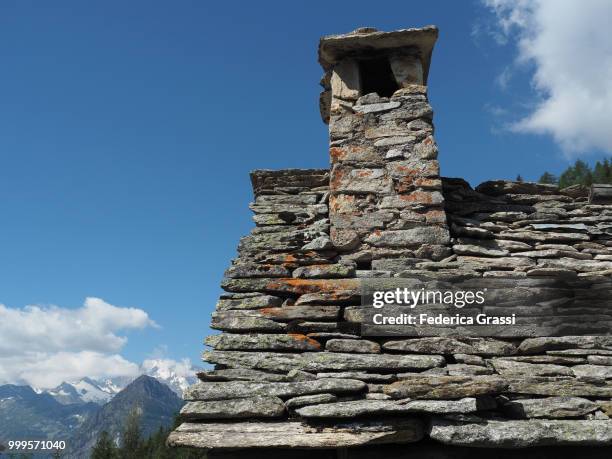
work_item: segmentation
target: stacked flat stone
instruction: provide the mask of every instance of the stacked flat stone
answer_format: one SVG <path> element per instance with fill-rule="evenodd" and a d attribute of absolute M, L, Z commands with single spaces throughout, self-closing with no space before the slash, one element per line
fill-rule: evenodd
<path fill-rule="evenodd" d="M 377 443 L 409 443 L 428 437 L 444 444 L 495 447 L 611 444 L 612 432 L 612 336 L 573 336 L 501 339 L 453 336 L 400 339 L 360 337 L 359 324 L 350 318 L 359 301 L 360 282 L 368 273 L 349 265 L 334 248 L 329 237 L 327 170 L 253 171 L 256 200 L 251 206 L 257 227 L 239 244 L 239 256 L 227 271 L 223 293 L 213 314 L 212 327 L 223 332 L 205 339 L 213 349 L 203 357 L 216 368 L 198 374 L 202 381 L 188 389 L 182 415 L 186 422 L 169 437 L 172 444 L 195 446 L 218 451 L 234 448 L 335 448 Z M 598 280 L 610 294 L 610 271 L 612 205 L 589 205 L 582 189 L 561 190 L 536 184 L 500 181 L 483 183 L 474 191 L 463 180 L 443 179 L 445 200 L 451 226 L 453 254 L 442 262 L 418 261 L 411 270 L 390 263 L 413 258 L 373 258 L 385 262 L 385 270 L 370 269 L 370 277 L 388 277 L 429 272 L 434 275 L 469 272 L 472 276 L 554 282 L 557 277 Z"/>
<path fill-rule="evenodd" d="M 282 451 L 275 457 L 287 457 L 299 449 L 362 451 L 361 446 L 398 445 L 393 457 L 467 457 L 444 452 L 440 447 L 519 448 L 569 446 L 599 446 L 595 457 L 606 457 L 612 444 L 612 336 L 612 214 L 612 202 L 589 203 L 588 190 L 578 186 L 561 190 L 551 185 L 503 181 L 486 182 L 473 189 L 464 180 L 439 178 L 431 115 L 424 86 L 410 81 L 386 99 L 375 93 L 361 95 L 333 79 L 334 72 L 347 63 L 341 60 L 327 69 L 325 118 L 330 122 L 331 170 L 255 170 L 251 175 L 255 199 L 251 206 L 256 227 L 239 242 L 238 255 L 226 272 L 211 326 L 221 333 L 207 337 L 204 358 L 213 367 L 198 374 L 200 381 L 186 391 L 181 425 L 169 436 L 169 445 L 205 448 L 212 456 L 237 450 L 254 451 Z M 491 314 L 517 312 L 517 326 L 404 326 L 378 333 L 367 326 L 361 295 L 364 282 L 399 280 L 418 288 L 488 288 L 488 301 L 473 311 Z M 433 28 L 385 34 L 366 29 L 333 39 L 335 53 L 327 52 L 327 60 L 343 55 L 339 43 L 349 43 L 351 53 L 365 42 L 370 48 L 409 39 L 431 54 Z"/>
<path fill-rule="evenodd" d="M 425 87 L 421 85 L 411 85 L 398 91 L 390 98 L 381 98 L 375 93 L 360 97 L 354 101 L 342 100 L 332 106 L 330 122 L 330 154 L 332 161 L 331 177 L 330 216 L 332 227 L 331 237 L 335 247 L 345 254 L 344 260 L 354 261 L 363 266 L 371 262 L 372 257 L 398 258 L 415 257 L 433 260 L 440 260 L 450 255 L 449 236 L 444 209 L 436 143 L 433 137 L 432 109 L 428 102 Z"/>

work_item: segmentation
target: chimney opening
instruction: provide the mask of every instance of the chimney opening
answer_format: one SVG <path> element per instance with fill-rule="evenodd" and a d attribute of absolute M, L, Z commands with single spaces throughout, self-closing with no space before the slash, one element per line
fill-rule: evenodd
<path fill-rule="evenodd" d="M 375 92 L 382 97 L 391 97 L 399 88 L 387 57 L 382 57 L 372 58 L 359 61 L 359 69 L 361 84 L 361 95 L 364 95 Z"/>

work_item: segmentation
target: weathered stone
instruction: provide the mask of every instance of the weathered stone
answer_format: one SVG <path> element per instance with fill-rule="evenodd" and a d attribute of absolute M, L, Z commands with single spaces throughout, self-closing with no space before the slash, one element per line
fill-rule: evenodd
<path fill-rule="evenodd" d="M 285 402 L 285 406 L 290 409 L 294 409 L 309 405 L 315 405 L 327 403 L 332 403 L 337 401 L 337 396 L 333 394 L 329 393 L 321 393 L 323 394 L 308 395 L 296 397 L 289 399 Z"/>
<path fill-rule="evenodd" d="M 379 207 L 383 209 L 402 209 L 424 205 L 431 206 L 437 206 L 443 203 L 443 196 L 437 191 L 414 191 L 413 193 L 389 196 L 384 196 Z"/>
<path fill-rule="evenodd" d="M 464 255 L 487 256 L 496 257 L 505 256 L 510 253 L 506 250 L 492 249 L 484 247 L 479 245 L 457 244 L 452 247 L 454 252 L 459 255 Z"/>
<path fill-rule="evenodd" d="M 392 101 L 390 102 L 380 103 L 376 103 L 364 105 L 357 104 L 353 106 L 353 111 L 364 114 L 371 113 L 375 113 L 387 111 L 400 107 L 400 102 L 396 101 Z"/>
<path fill-rule="evenodd" d="M 422 85 L 424 81 L 423 67 L 420 58 L 413 55 L 394 53 L 389 58 L 390 65 L 396 82 L 400 88 L 407 87 L 415 84 Z"/>
<path fill-rule="evenodd" d="M 317 373 L 317 378 L 342 378 L 355 379 L 370 383 L 389 383 L 393 382 L 397 380 L 396 376 L 392 374 L 380 374 L 360 372 L 350 371 L 346 372 L 322 373 Z"/>
<path fill-rule="evenodd" d="M 485 409 L 496 408 L 495 400 L 489 399 L 464 398 L 459 400 L 417 400 L 413 401 L 405 400 L 359 400 L 308 406 L 297 410 L 297 414 L 306 418 L 352 418 L 360 416 L 389 415 L 394 415 L 408 413 L 469 413 Z"/>
<path fill-rule="evenodd" d="M 293 277 L 298 278 L 328 279 L 333 278 L 341 278 L 354 277 L 355 273 L 355 269 L 353 267 L 339 264 L 327 264 L 323 265 L 312 265 L 299 267 L 293 271 Z"/>
<path fill-rule="evenodd" d="M 522 448 L 539 446 L 564 445 L 609 445 L 612 441 L 612 423 L 607 421 L 565 420 L 492 421 L 485 421 L 477 423 L 457 423 L 441 419 L 434 419 L 428 436 L 435 440 L 450 445 L 478 447 Z"/>
<path fill-rule="evenodd" d="M 562 377 L 529 377 L 522 374 L 520 377 L 510 376 L 506 376 L 505 380 L 509 383 L 508 390 L 510 392 L 520 394 L 562 396 L 608 397 L 612 397 L 612 384 L 608 383 L 593 383 L 572 378 Z"/>
<path fill-rule="evenodd" d="M 469 365 L 474 365 L 485 366 L 485 360 L 480 356 L 460 353 L 452 355 L 457 363 L 461 363 Z"/>
<path fill-rule="evenodd" d="M 365 395 L 365 399 L 368 400 L 389 400 L 392 398 L 391 397 L 385 394 L 381 393 L 370 393 L 370 392 Z"/>
<path fill-rule="evenodd" d="M 356 393 L 361 392 L 366 388 L 366 384 L 361 381 L 346 379 L 316 379 L 316 380 L 297 382 L 252 382 L 242 381 L 220 382 L 200 382 L 189 387 L 184 393 L 184 400 L 224 400 L 254 396 L 258 395 L 285 398 L 323 393 Z"/>
<path fill-rule="evenodd" d="M 321 236 L 316 238 L 310 242 L 302 246 L 301 250 L 327 250 L 333 248 L 333 244 L 329 238 L 324 236 Z"/>
<path fill-rule="evenodd" d="M 296 306 L 285 306 L 278 308 L 266 308 L 259 310 L 263 316 L 268 317 L 275 320 L 284 321 L 303 319 L 304 320 L 336 320 L 341 309 L 337 306 L 328 305 L 324 306 L 306 306 L 298 305 Z"/>
<path fill-rule="evenodd" d="M 566 251 L 562 250 L 550 249 L 544 249 L 540 250 L 536 250 L 523 252 L 515 252 L 510 256 L 520 257 L 543 258 L 555 258 L 566 257 L 580 259 L 589 259 L 593 258 L 588 254 L 584 254 L 579 252 Z"/>
<path fill-rule="evenodd" d="M 568 279 L 575 278 L 577 277 L 576 272 L 572 270 L 561 268 L 545 268 L 537 267 L 527 271 L 527 276 L 532 277 L 552 277 Z"/>
<path fill-rule="evenodd" d="M 594 272 L 612 269 L 612 262 L 596 260 L 580 260 L 564 257 L 559 259 L 542 259 L 538 260 L 538 266 L 546 268 L 556 268 L 571 269 L 580 272 Z"/>
<path fill-rule="evenodd" d="M 353 193 L 378 193 L 383 194 L 393 192 L 393 187 L 392 182 L 385 169 L 367 168 L 355 168 L 337 164 L 332 169 L 331 186 L 332 192 Z"/>
<path fill-rule="evenodd" d="M 531 245 L 524 242 L 507 240 L 498 240 L 497 242 L 499 246 L 511 252 L 523 251 L 530 250 L 533 248 Z"/>
<path fill-rule="evenodd" d="M 612 416 L 612 400 L 599 400 L 596 402 L 601 409 L 606 415 L 611 416 Z"/>
<path fill-rule="evenodd" d="M 571 366 L 571 370 L 576 377 L 586 379 L 612 379 L 612 367 L 608 366 L 596 365 L 577 365 L 572 367 Z"/>
<path fill-rule="evenodd" d="M 245 314 L 252 311 L 233 310 L 229 311 L 218 311 L 212 314 L 211 328 L 231 332 L 242 332 L 246 331 L 253 332 L 263 331 L 270 332 L 277 332 L 286 330 L 286 325 L 274 321 L 260 315 L 250 314 Z M 279 308 L 270 308 L 273 309 L 281 309 Z"/>
<path fill-rule="evenodd" d="M 270 448 L 340 448 L 367 445 L 391 443 L 409 443 L 421 440 L 424 434 L 422 420 L 403 418 L 395 420 L 352 421 L 347 423 L 339 423 L 333 426 L 311 426 L 298 422 L 257 423 L 253 422 L 233 423 L 184 423 L 171 433 L 166 443 L 171 446 L 177 446 L 203 448 L 209 451 L 218 451 L 247 448 L 260 448 L 264 446 Z"/>
<path fill-rule="evenodd" d="M 587 349 L 606 348 L 612 350 L 612 336 L 566 336 L 564 337 L 552 337 L 532 338 L 524 340 L 520 345 L 518 349 L 520 354 L 533 354 L 553 350 L 561 350 L 574 348 Z"/>
<path fill-rule="evenodd" d="M 530 260 L 525 258 L 503 257 L 493 257 L 489 258 L 470 256 L 458 256 L 458 262 L 466 267 L 481 270 L 497 269 L 502 270 L 509 270 L 519 268 L 524 268 L 535 265 Z"/>
<path fill-rule="evenodd" d="M 467 354 L 490 355 L 511 355 L 516 353 L 516 347 L 511 343 L 490 338 L 476 338 L 464 337 L 458 338 L 433 337 L 431 338 L 422 338 L 394 341 L 389 341 L 383 344 L 383 349 L 392 351 L 396 351 L 416 353 L 425 353 L 454 354 L 458 353 Z"/>
<path fill-rule="evenodd" d="M 545 352 L 549 355 L 556 356 L 561 356 L 565 357 L 569 356 L 573 357 L 578 356 L 601 355 L 608 356 L 612 356 L 612 350 L 606 349 L 567 349 L 563 350 L 547 351 Z"/>
<path fill-rule="evenodd" d="M 261 288 L 266 291 L 299 295 L 312 294 L 328 294 L 330 299 L 337 298 L 344 301 L 353 297 L 359 298 L 361 285 L 359 279 L 267 279 Z M 297 304 L 306 304 L 298 299 Z M 324 300 L 323 304 L 330 304 L 328 300 Z"/>
<path fill-rule="evenodd" d="M 489 362 L 499 374 L 506 375 L 514 375 L 521 374 L 531 376 L 572 376 L 573 374 L 569 368 L 559 365 L 551 364 L 536 364 L 510 360 L 502 359 L 491 359 Z"/>
<path fill-rule="evenodd" d="M 263 352 L 255 353 L 235 351 L 211 351 L 204 353 L 204 359 L 211 363 L 237 367 L 276 371 L 289 371 L 293 369 L 300 369 L 313 372 L 336 371 L 406 371 L 431 368 L 444 365 L 445 361 L 443 357 L 436 355 L 396 355 L 376 354 L 378 355 L 334 353 L 329 352 L 296 354 Z"/>
<path fill-rule="evenodd" d="M 448 370 L 448 374 L 452 376 L 460 376 L 483 375 L 487 375 L 492 374 L 495 372 L 487 367 L 478 365 L 458 364 L 450 364 L 446 367 Z"/>
<path fill-rule="evenodd" d="M 403 257 L 401 258 L 383 258 L 372 260 L 371 265 L 373 270 L 382 271 L 386 271 L 397 272 L 405 270 L 414 267 L 419 260 L 420 259 L 409 258 Z"/>
<path fill-rule="evenodd" d="M 507 383 L 501 378 L 497 376 L 445 376 L 423 375 L 416 374 L 411 376 L 405 375 L 401 380 L 387 386 L 383 392 L 395 399 L 408 398 L 406 397 L 422 399 L 428 398 L 433 399 L 453 399 L 483 395 L 493 395 L 501 393 L 508 387 Z"/>
<path fill-rule="evenodd" d="M 244 368 L 231 368 L 227 369 L 223 369 L 204 371 L 197 373 L 198 378 L 203 381 L 252 381 L 283 382 L 287 382 L 294 381 L 294 379 L 288 375 L 255 370 Z"/>
<path fill-rule="evenodd" d="M 501 357 L 496 360 L 509 360 L 521 362 L 544 364 L 573 365 L 586 363 L 586 360 L 582 357 L 565 356 L 545 355 L 529 355 L 527 356 Z"/>
<path fill-rule="evenodd" d="M 436 159 L 438 155 L 438 148 L 436 143 L 432 136 L 428 136 L 421 142 L 415 145 L 414 149 L 414 153 L 421 159 L 427 160 L 428 159 Z"/>
<path fill-rule="evenodd" d="M 549 398 L 527 399 L 518 399 L 509 401 L 503 404 L 503 410 L 512 417 L 521 419 L 526 418 L 559 418 L 578 417 L 583 416 L 598 409 L 600 405 L 587 399 L 576 397 L 547 397 Z"/>
<path fill-rule="evenodd" d="M 589 240 L 589 236 L 581 233 L 567 233 L 531 231 L 524 230 L 522 231 L 502 231 L 499 235 L 503 238 L 512 240 L 532 242 L 549 242 L 553 243 L 558 242 L 587 241 Z"/>
<path fill-rule="evenodd" d="M 231 419 L 258 418 L 274 418 L 282 416 L 285 411 L 285 406 L 282 401 L 278 397 L 260 396 L 226 400 L 204 401 L 191 401 L 186 403 L 180 411 L 181 418 L 185 420 Z"/>
<path fill-rule="evenodd" d="M 358 247 L 360 240 L 359 236 L 356 231 L 353 230 L 332 228 L 330 236 L 335 249 L 341 252 L 345 252 L 350 251 Z"/>
<path fill-rule="evenodd" d="M 374 147 L 383 147 L 394 146 L 404 144 L 410 144 L 414 143 L 416 139 L 414 136 L 407 135 L 398 136 L 386 137 L 379 139 L 374 142 Z"/>
<path fill-rule="evenodd" d="M 449 243 L 450 239 L 448 231 L 446 228 L 434 226 L 425 226 L 408 229 L 392 231 L 381 231 L 372 234 L 365 239 L 366 242 L 376 247 L 415 247 L 424 244 L 438 244 L 443 245 Z"/>
<path fill-rule="evenodd" d="M 366 340 L 342 339 L 332 339 L 327 342 L 325 348 L 327 351 L 334 352 L 361 353 L 380 353 L 380 344 Z"/>
<path fill-rule="evenodd" d="M 278 307 L 282 305 L 283 299 L 278 297 L 267 295 L 256 295 L 258 296 L 236 299 L 221 299 L 217 302 L 216 309 L 218 310 L 241 309 L 257 309 L 269 307 Z"/>
<path fill-rule="evenodd" d="M 495 180 L 481 183 L 475 189 L 480 193 L 496 196 L 507 194 L 530 194 L 541 195 L 554 194 L 558 192 L 558 187 L 554 185 L 536 183 L 534 182 L 517 182 L 502 180 Z"/>
<path fill-rule="evenodd" d="M 612 356 L 606 356 L 591 355 L 587 356 L 587 362 L 593 365 L 605 365 L 612 366 Z"/>
<path fill-rule="evenodd" d="M 290 275 L 290 271 L 286 267 L 279 265 L 268 265 L 248 263 L 239 263 L 232 266 L 225 271 L 225 277 L 236 278 L 268 277 L 287 277 Z"/>
<path fill-rule="evenodd" d="M 205 341 L 206 344 L 218 350 L 256 350 L 279 351 L 316 351 L 321 349 L 321 344 L 313 339 L 309 338 L 305 335 L 292 333 L 286 334 L 229 334 L 225 333 L 220 335 L 212 335 L 207 337 Z"/>

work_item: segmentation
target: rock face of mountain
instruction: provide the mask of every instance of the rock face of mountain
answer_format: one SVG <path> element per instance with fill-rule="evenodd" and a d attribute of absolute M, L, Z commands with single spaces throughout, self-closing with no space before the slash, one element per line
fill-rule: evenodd
<path fill-rule="evenodd" d="M 126 418 L 131 411 L 135 409 L 140 413 L 140 422 L 142 435 L 146 437 L 156 431 L 160 426 L 167 427 L 173 423 L 175 414 L 180 410 L 184 403 L 167 385 L 161 383 L 154 378 L 142 374 L 120 392 L 109 402 L 101 407 L 94 415 L 89 418 L 74 432 L 69 441 L 70 449 L 67 457 L 86 457 L 102 431 L 107 431 L 113 439 L 118 439 Z"/>
<path fill-rule="evenodd" d="M 67 439 L 72 431 L 78 428 L 92 417 L 99 408 L 95 403 L 63 404 L 47 393 L 38 394 L 30 386 L 5 385 L 0 387 L 0 441 L 22 439 Z"/>

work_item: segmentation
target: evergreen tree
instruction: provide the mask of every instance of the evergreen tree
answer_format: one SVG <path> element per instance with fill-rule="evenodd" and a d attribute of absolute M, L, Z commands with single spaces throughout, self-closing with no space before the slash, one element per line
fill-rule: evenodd
<path fill-rule="evenodd" d="M 574 164 L 564 171 L 559 178 L 559 187 L 562 188 L 573 185 L 578 184 L 586 186 L 590 186 L 593 182 L 593 176 L 588 164 L 578 159 Z"/>
<path fill-rule="evenodd" d="M 141 457 L 143 442 L 140 427 L 140 413 L 138 408 L 133 408 L 127 416 L 124 426 L 121 438 L 121 446 L 119 450 L 119 457 L 122 459 L 137 459 Z"/>
<path fill-rule="evenodd" d="M 91 453 L 91 459 L 115 459 L 118 457 L 118 453 L 117 448 L 111 438 L 107 431 L 103 431 L 100 435 Z"/>
<path fill-rule="evenodd" d="M 593 183 L 612 184 L 612 165 L 609 159 L 605 158 L 602 162 L 597 161 L 594 167 L 593 172 Z"/>
<path fill-rule="evenodd" d="M 556 184 L 558 180 L 554 175 L 548 172 L 544 172 L 540 178 L 538 182 L 542 184 Z"/>

